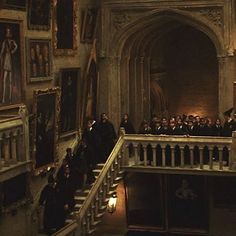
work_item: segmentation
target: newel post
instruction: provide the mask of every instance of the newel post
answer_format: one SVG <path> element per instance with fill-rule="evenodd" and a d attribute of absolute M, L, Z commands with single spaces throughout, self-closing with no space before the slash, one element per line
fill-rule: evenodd
<path fill-rule="evenodd" d="M 23 159 L 27 161 L 30 160 L 29 139 L 29 124 L 28 113 L 27 109 L 25 105 L 21 106 L 20 105 L 18 113 L 22 120 L 23 124 L 23 134 L 22 139 L 23 137 L 23 143 L 25 152 L 23 158 Z"/>
<path fill-rule="evenodd" d="M 236 168 L 236 131 L 233 131 L 232 134 L 232 140 L 231 151 L 231 155 L 228 156 L 230 156 L 229 159 L 230 157 L 229 162 L 229 168 L 235 170 Z"/>

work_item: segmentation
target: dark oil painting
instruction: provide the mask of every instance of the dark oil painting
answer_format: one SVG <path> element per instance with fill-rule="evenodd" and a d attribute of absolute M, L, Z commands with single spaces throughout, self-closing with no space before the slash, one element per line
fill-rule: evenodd
<path fill-rule="evenodd" d="M 48 90 L 44 91 L 36 90 L 34 95 L 35 97 L 35 108 L 34 106 L 35 112 L 35 144 L 36 148 L 35 153 L 35 170 L 42 167 L 47 166 L 53 163 L 57 157 L 56 156 L 57 130 L 57 111 L 58 97 L 57 90 Z"/>
<path fill-rule="evenodd" d="M 77 127 L 77 117 L 78 110 L 77 106 L 78 102 L 78 89 L 80 74 L 80 69 L 78 68 L 67 68 L 65 69 L 61 69 L 60 77 L 61 95 L 61 102 L 60 129 L 60 133 L 67 133 L 73 131 L 75 131 Z"/>
<path fill-rule="evenodd" d="M 167 177 L 168 185 L 168 200 L 169 226 L 172 231 L 179 231 L 188 232 L 192 230 L 198 232 L 207 232 L 208 228 L 208 202 L 206 182 L 206 178 L 203 176 L 179 175 L 170 175 Z"/>
<path fill-rule="evenodd" d="M 28 9 L 28 25 L 29 29 L 42 30 L 49 30 L 50 28 L 50 20 L 51 0 L 29 0 Z"/>

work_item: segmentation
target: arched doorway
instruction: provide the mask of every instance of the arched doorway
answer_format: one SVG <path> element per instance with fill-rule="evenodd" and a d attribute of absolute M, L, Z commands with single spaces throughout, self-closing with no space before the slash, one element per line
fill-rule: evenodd
<path fill-rule="evenodd" d="M 150 86 L 151 91 L 153 91 L 155 87 L 159 87 L 160 93 L 156 94 L 150 93 L 150 115 L 156 114 L 160 116 L 190 114 L 204 116 L 209 116 L 215 118 L 218 114 L 218 62 L 215 47 L 209 38 L 202 32 L 190 26 L 182 24 L 166 33 L 161 33 L 159 37 L 153 41 L 150 47 L 150 77 L 151 81 Z M 164 106 L 160 99 L 161 93 L 164 98 Z"/>
<path fill-rule="evenodd" d="M 142 30 L 133 31 L 123 42 L 120 61 L 121 113 L 129 112 L 132 120 L 137 128 L 143 119 L 149 119 L 151 115 L 155 113 L 160 116 L 190 114 L 197 114 L 204 116 L 217 117 L 219 110 L 219 78 L 217 53 L 219 53 L 216 48 L 218 46 L 215 39 L 210 38 L 201 27 L 197 27 L 186 20 L 179 19 L 175 13 L 161 13 L 149 24 L 143 24 Z"/>

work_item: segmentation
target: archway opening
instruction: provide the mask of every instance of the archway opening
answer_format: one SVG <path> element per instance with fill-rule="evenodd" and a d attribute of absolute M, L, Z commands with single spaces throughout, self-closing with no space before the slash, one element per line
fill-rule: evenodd
<path fill-rule="evenodd" d="M 150 56 L 151 60 L 150 70 L 151 76 L 151 91 L 153 90 L 153 86 L 159 87 L 164 97 L 164 101 L 160 101 L 160 96 L 157 96 L 153 93 L 150 94 L 150 100 L 151 104 L 150 109 L 150 114 L 154 113 L 164 115 L 175 115 L 190 114 L 204 116 L 216 117 L 218 113 L 218 64 L 215 47 L 209 38 L 203 33 L 188 25 L 182 25 L 167 33 L 156 39 L 153 45 Z"/>
<path fill-rule="evenodd" d="M 143 119 L 149 119 L 154 114 L 160 116 L 164 116 L 188 114 L 204 116 L 215 118 L 218 114 L 218 87 L 219 81 L 218 64 L 216 48 L 212 40 L 204 33 L 187 22 L 181 21 L 168 15 L 159 16 L 149 24 L 142 24 L 143 29 L 135 32 L 126 38 L 121 55 L 120 73 L 121 83 L 121 113 L 129 112 L 132 119 L 137 128 Z"/>

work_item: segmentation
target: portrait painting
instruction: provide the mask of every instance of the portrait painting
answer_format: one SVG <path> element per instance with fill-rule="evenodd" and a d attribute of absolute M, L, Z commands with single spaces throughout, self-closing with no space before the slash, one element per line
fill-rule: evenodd
<path fill-rule="evenodd" d="M 46 168 L 53 165 L 55 161 L 57 161 L 58 131 L 59 112 L 60 90 L 58 87 L 54 87 L 54 88 L 42 90 L 34 90 L 34 114 L 35 118 L 34 133 L 34 146 L 35 144 L 34 153 L 34 160 L 35 164 L 34 166 L 36 170 Z"/>
<path fill-rule="evenodd" d="M 51 41 L 48 39 L 28 39 L 27 44 L 27 72 L 28 82 L 33 82 L 50 80 L 52 79 L 51 74 L 52 74 L 51 49 Z"/>
<path fill-rule="evenodd" d="M 22 100 L 23 73 L 23 68 L 24 68 L 23 64 L 22 55 L 23 52 L 22 47 L 23 43 L 22 42 L 22 27 L 21 22 L 14 21 L 0 20 L 0 79 L 1 83 L 0 84 L 0 106 L 6 106 L 14 104 L 19 104 Z"/>
<path fill-rule="evenodd" d="M 49 30 L 50 28 L 50 22 L 51 18 L 50 14 L 51 10 L 51 0 L 29 0 L 28 7 L 28 25 L 29 29 L 34 30 Z"/>
<path fill-rule="evenodd" d="M 77 49 L 77 36 L 76 38 L 77 32 L 77 5 L 78 5 L 76 0 L 54 0 L 53 9 L 53 30 L 52 28 L 53 36 L 53 49 L 54 55 L 73 55 L 76 53 Z"/>
<path fill-rule="evenodd" d="M 76 131 L 78 122 L 78 97 L 80 74 L 80 69 L 78 68 L 64 68 L 66 69 L 61 69 L 60 74 L 61 99 L 60 120 L 60 133 L 70 133 L 74 131 Z"/>
<path fill-rule="evenodd" d="M 2 0 L 1 3 L 1 4 L 3 8 L 21 10 L 25 10 L 26 8 L 26 2 L 28 1 L 24 0 Z"/>
<path fill-rule="evenodd" d="M 202 176 L 180 175 L 169 175 L 167 178 L 168 198 L 167 196 L 168 202 L 169 227 L 172 231 L 176 231 L 187 232 L 192 231 L 202 233 L 206 233 L 208 230 L 209 221 L 208 223 L 208 195 L 206 183 L 206 177 Z"/>
<path fill-rule="evenodd" d="M 82 19 L 81 36 L 81 42 L 84 43 L 92 43 L 95 37 L 96 32 L 97 22 L 98 9 L 96 8 L 89 8 L 85 10 L 82 15 Z"/>
<path fill-rule="evenodd" d="M 99 77 L 97 67 L 97 62 L 96 57 L 97 59 L 96 50 L 96 40 L 94 40 L 89 59 L 86 68 L 86 70 L 83 76 L 83 92 L 82 99 L 81 104 L 82 102 L 81 111 L 81 122 L 85 120 L 84 118 L 91 117 L 92 117 L 96 118 L 97 110 L 97 101 L 99 81 Z"/>
<path fill-rule="evenodd" d="M 162 230 L 165 228 L 165 211 L 163 199 L 164 199 L 163 190 L 163 179 L 162 175 L 158 174 L 150 173 L 137 173 L 133 172 L 126 175 L 124 181 L 125 186 L 126 202 L 126 212 L 128 228 L 136 227 L 150 227 Z M 152 183 L 150 182 L 156 183 L 151 187 L 146 183 Z"/>

